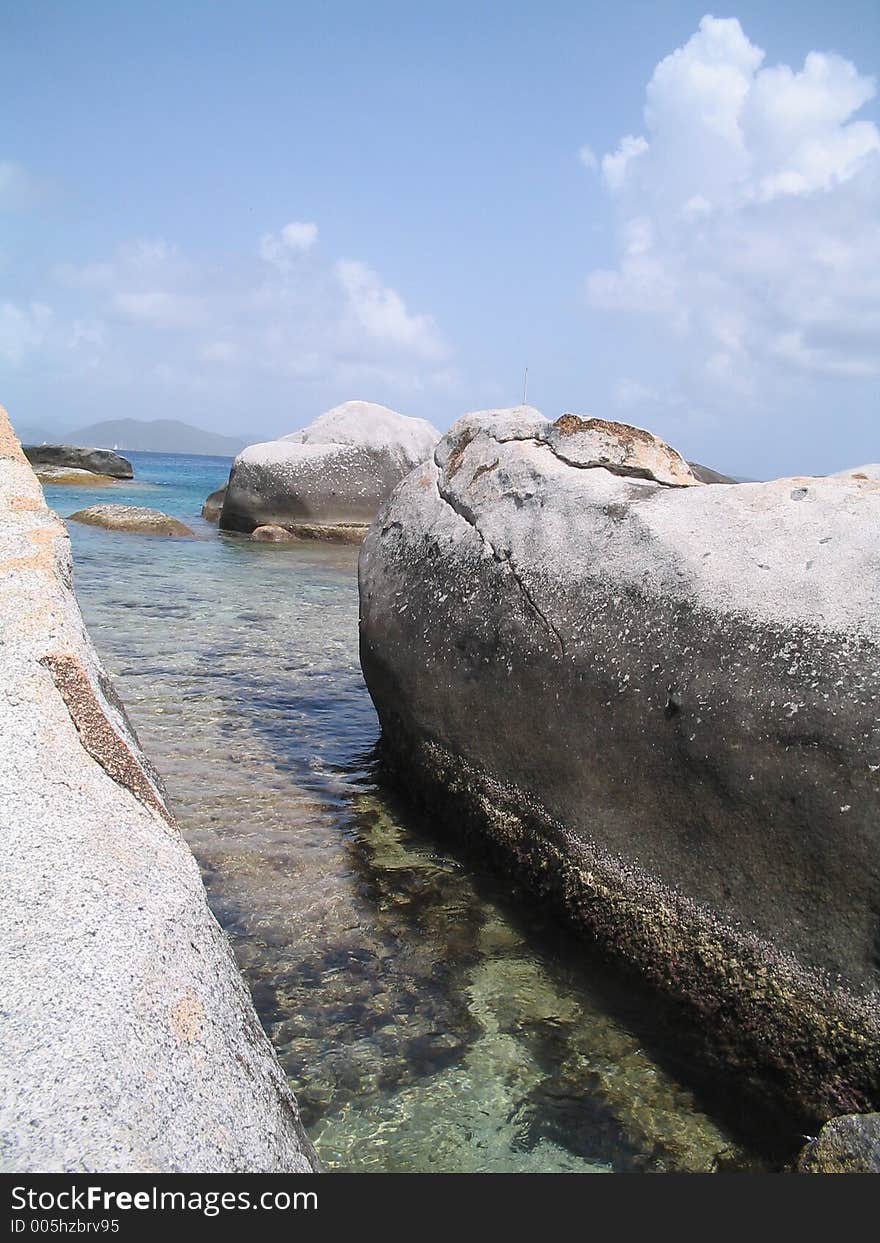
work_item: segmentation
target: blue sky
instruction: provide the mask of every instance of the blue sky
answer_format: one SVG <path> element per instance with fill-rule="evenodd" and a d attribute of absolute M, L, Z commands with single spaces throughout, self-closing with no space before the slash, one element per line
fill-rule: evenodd
<path fill-rule="evenodd" d="M 65 428 L 109 417 L 173 417 L 253 438 L 290 431 L 342 399 L 365 397 L 447 426 L 464 411 L 519 401 L 524 365 L 529 367 L 529 400 L 551 417 L 570 410 L 647 425 L 688 455 L 741 475 L 821 472 L 880 458 L 880 112 L 871 79 L 880 72 L 880 8 L 874 3 L 740 3 L 700 26 L 707 9 L 692 3 L 327 4 L 265 3 L 55 3 L 0 0 L 0 398 L 19 425 Z"/>

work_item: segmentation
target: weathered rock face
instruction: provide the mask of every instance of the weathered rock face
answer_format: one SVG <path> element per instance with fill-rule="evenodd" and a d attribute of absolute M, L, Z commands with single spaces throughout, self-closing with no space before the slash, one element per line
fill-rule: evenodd
<path fill-rule="evenodd" d="M 239 454 L 232 467 L 220 518 L 221 529 L 249 533 L 260 525 L 299 526 L 305 534 L 309 527 L 367 526 L 395 486 L 416 465 L 429 456 L 440 434 L 424 420 L 409 418 L 372 403 L 352 401 L 330 410 L 303 430 L 270 442 L 253 445 Z"/>
<path fill-rule="evenodd" d="M 0 1048 L 0 1150 L 5 1171 L 279 1172 L 312 1170 L 316 1159 L 300 1124 L 297 1109 L 218 925 L 209 911 L 198 869 L 164 801 L 163 793 L 90 642 L 72 592 L 69 542 L 63 525 L 45 506 L 39 486 L 0 409 L 0 760 L 0 951 L 4 964 L 0 986 L 3 1038 Z"/>
<path fill-rule="evenodd" d="M 818 1136 L 802 1150 L 797 1170 L 804 1173 L 880 1173 L 880 1113 L 863 1115 L 850 1115 L 833 1119 L 822 1128 Z"/>
<path fill-rule="evenodd" d="M 378 516 L 361 551 L 361 660 L 390 758 L 409 785 L 501 848 L 508 861 L 619 957 L 693 1010 L 731 1060 L 760 1070 L 788 1101 L 813 1117 L 869 1109 L 880 1097 L 877 943 L 880 902 L 880 585 L 876 548 L 880 519 L 880 484 L 866 479 L 792 479 L 730 487 L 703 487 L 667 445 L 605 425 L 595 453 L 579 419 L 549 423 L 530 408 L 467 415 L 440 442 L 432 460 L 410 474 Z"/>
<path fill-rule="evenodd" d="M 202 507 L 201 516 L 206 520 L 210 522 L 218 522 L 222 508 L 226 492 L 226 484 L 210 494 L 206 499 Z"/>
<path fill-rule="evenodd" d="M 143 507 L 112 504 L 102 504 L 88 507 L 70 515 L 68 520 L 116 531 L 124 531 L 157 536 L 185 538 L 195 538 L 194 532 L 182 522 L 160 511 Z"/>
<path fill-rule="evenodd" d="M 32 465 L 66 467 L 91 471 L 95 473 L 122 479 L 130 479 L 134 476 L 131 463 L 119 454 L 109 450 L 63 445 L 24 446 L 23 452 Z"/>
<path fill-rule="evenodd" d="M 62 486 L 93 487 L 101 487 L 113 485 L 118 481 L 113 476 L 98 474 L 88 470 L 56 466 L 36 466 L 34 472 L 41 483 Z"/>

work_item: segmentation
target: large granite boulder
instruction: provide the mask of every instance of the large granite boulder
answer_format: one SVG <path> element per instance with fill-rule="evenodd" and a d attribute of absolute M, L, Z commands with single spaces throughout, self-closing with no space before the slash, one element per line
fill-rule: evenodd
<path fill-rule="evenodd" d="M 508 864 L 561 906 L 608 950 L 689 1009 L 729 1060 L 778 1088 L 786 1103 L 815 1118 L 870 1109 L 880 1101 L 880 1013 L 878 991 L 878 912 L 880 908 L 880 483 L 864 478 L 801 478 L 732 487 L 702 486 L 679 455 L 645 432 L 567 415 L 551 424 L 530 408 L 478 413 L 461 419 L 383 507 L 363 545 L 360 564 L 362 668 L 380 717 L 388 760 L 415 794 L 431 798 L 435 815 L 491 841 Z"/>
<path fill-rule="evenodd" d="M 125 458 L 111 450 L 64 445 L 25 446 L 22 451 L 33 466 L 54 466 L 85 470 L 119 479 L 133 479 L 133 471 L 131 463 Z"/>
<path fill-rule="evenodd" d="M 221 529 L 247 533 L 262 525 L 296 526 L 302 534 L 309 535 L 309 528 L 361 527 L 363 533 L 381 505 L 404 476 L 430 454 L 440 434 L 424 420 L 407 417 L 371 402 L 349 401 L 323 414 L 305 429 L 270 442 L 249 446 L 234 460 L 220 517 Z"/>
<path fill-rule="evenodd" d="M 116 504 L 98 504 L 75 512 L 69 516 L 69 520 L 114 531 L 123 531 L 156 536 L 184 538 L 195 538 L 194 532 L 179 520 L 160 511 L 145 507 Z"/>
<path fill-rule="evenodd" d="M 64 525 L 44 504 L 42 492 L 0 409 L 0 824 L 0 929 L 2 1040 L 0 1044 L 0 1151 L 5 1171 L 192 1172 L 277 1172 L 313 1170 L 316 1163 L 292 1094 L 261 1027 L 226 940 L 209 909 L 199 871 L 84 627 L 71 586 L 71 551 Z"/>

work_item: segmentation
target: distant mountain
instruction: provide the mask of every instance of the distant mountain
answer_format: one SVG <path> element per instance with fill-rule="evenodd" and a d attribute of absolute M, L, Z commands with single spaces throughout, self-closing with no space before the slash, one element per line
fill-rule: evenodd
<path fill-rule="evenodd" d="M 15 433 L 23 445 L 38 445 L 51 442 L 58 443 L 60 438 L 58 434 L 42 427 L 23 426 L 19 427 L 15 424 Z"/>
<path fill-rule="evenodd" d="M 227 456 L 235 456 L 248 442 L 241 438 L 225 436 L 198 428 L 177 420 L 162 419 L 149 421 L 122 419 L 100 422 L 60 435 L 56 439 L 62 442 L 87 447 L 117 448 L 121 451 L 132 451 Z"/>

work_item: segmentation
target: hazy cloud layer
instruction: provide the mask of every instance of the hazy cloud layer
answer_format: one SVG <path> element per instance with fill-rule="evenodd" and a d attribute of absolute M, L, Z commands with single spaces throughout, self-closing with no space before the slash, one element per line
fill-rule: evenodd
<path fill-rule="evenodd" d="M 587 301 L 601 311 L 636 313 L 662 321 L 686 378 L 682 393 L 654 393 L 652 401 L 712 408 L 732 396 L 760 399 L 774 385 L 793 385 L 810 376 L 834 376 L 841 382 L 880 373 L 880 135 L 875 125 L 855 115 L 875 94 L 875 82 L 839 56 L 811 51 L 800 69 L 766 64 L 764 52 L 749 41 L 737 20 L 705 17 L 693 38 L 658 64 L 646 89 L 643 134 L 628 135 L 598 162 L 597 174 L 615 202 L 618 220 L 617 266 L 591 272 L 587 282 Z M 619 383 L 621 406 L 633 408 L 635 393 L 651 393 L 650 376 Z"/>
<path fill-rule="evenodd" d="M 127 401 L 144 399 L 136 412 L 143 418 L 167 399 L 182 408 L 203 406 L 214 396 L 220 404 L 257 395 L 262 399 L 261 419 L 285 430 L 283 408 L 315 416 L 325 400 L 382 392 L 384 398 L 402 403 L 416 391 L 448 388 L 450 348 L 430 316 L 410 311 L 403 297 L 366 264 L 356 260 L 332 260 L 319 253 L 317 224 L 295 221 L 255 241 L 254 254 L 216 262 L 196 261 L 165 240 L 137 240 L 85 265 L 61 264 L 50 275 L 50 295 L 37 302 L 0 301 L 0 357 L 8 367 L 74 386 L 85 379 L 96 400 L 116 389 Z M 242 430 L 252 416 L 249 410 L 241 416 Z M 291 428 L 303 417 L 290 413 Z"/>

